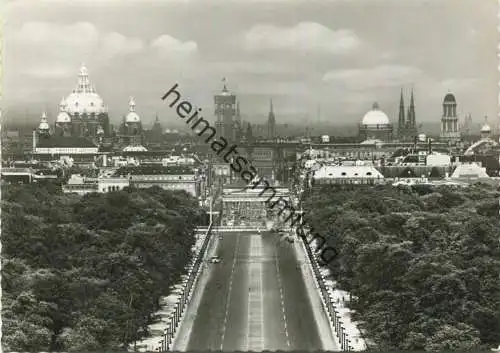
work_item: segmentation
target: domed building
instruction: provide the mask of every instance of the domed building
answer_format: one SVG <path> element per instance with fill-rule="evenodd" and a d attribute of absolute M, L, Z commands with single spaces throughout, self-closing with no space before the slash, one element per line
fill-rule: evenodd
<path fill-rule="evenodd" d="M 500 152 L 498 149 L 499 143 L 492 138 L 492 130 L 490 126 L 487 121 L 487 117 L 485 117 L 485 122 L 480 131 L 481 138 L 473 144 L 465 151 L 464 155 L 478 155 L 491 153 L 493 149 L 494 150 Z"/>
<path fill-rule="evenodd" d="M 480 131 L 480 134 L 482 139 L 487 138 L 489 138 L 491 134 L 492 130 L 487 121 L 487 117 L 485 117 L 485 122 Z"/>
<path fill-rule="evenodd" d="M 123 122 L 121 128 L 121 139 L 123 143 L 130 145 L 141 145 L 143 142 L 143 132 L 142 123 L 140 117 L 135 110 L 136 103 L 132 96 L 130 97 L 129 104 L 129 111 L 126 116 L 124 116 Z"/>
<path fill-rule="evenodd" d="M 87 68 L 82 64 L 79 73 L 76 88 L 65 98 L 63 98 L 60 104 L 60 111 L 55 123 L 56 135 L 96 138 L 100 130 L 104 131 L 104 136 L 109 136 L 109 118 L 107 108 L 104 104 L 102 99 L 97 93 L 94 86 L 90 84 Z"/>
<path fill-rule="evenodd" d="M 66 112 L 66 102 L 64 96 L 61 101 L 59 106 L 60 110 L 56 118 L 55 125 L 55 134 L 61 136 L 71 136 L 72 132 L 72 124 L 70 115 Z"/>
<path fill-rule="evenodd" d="M 47 113 L 43 112 L 40 123 L 37 130 L 38 135 L 42 137 L 48 137 L 50 134 L 50 127 L 48 123 L 46 114 Z"/>
<path fill-rule="evenodd" d="M 364 141 L 370 139 L 378 139 L 384 141 L 388 141 L 392 140 L 393 134 L 393 126 L 390 122 L 388 117 L 379 107 L 378 103 L 376 102 L 372 105 L 372 109 L 365 114 L 362 121 L 359 125 L 359 138 Z"/>

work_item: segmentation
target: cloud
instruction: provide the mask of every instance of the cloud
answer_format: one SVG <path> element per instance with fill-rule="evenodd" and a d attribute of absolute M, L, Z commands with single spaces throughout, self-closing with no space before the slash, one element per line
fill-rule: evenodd
<path fill-rule="evenodd" d="M 143 44 L 140 39 L 127 37 L 117 32 L 101 33 L 93 24 L 86 22 L 80 22 L 72 24 L 59 24 L 37 21 L 24 23 L 19 30 L 10 30 L 5 37 L 6 54 L 12 61 L 12 65 L 19 69 L 20 74 L 41 78 L 45 77 L 50 78 L 61 77 L 74 74 L 74 67 L 84 61 L 98 61 L 102 64 L 107 63 L 119 56 L 134 54 L 143 51 Z"/>
<path fill-rule="evenodd" d="M 141 52 L 144 48 L 142 40 L 138 38 L 128 38 L 116 32 L 112 32 L 104 35 L 102 39 L 103 46 L 107 52 L 109 56 L 126 55 Z"/>
<path fill-rule="evenodd" d="M 334 31 L 320 24 L 313 22 L 301 22 L 294 27 L 288 28 L 279 27 L 271 25 L 257 25 L 251 28 L 244 36 L 243 44 L 245 49 L 249 51 L 274 50 L 277 49 L 291 50 L 303 52 L 323 52 L 335 54 L 340 54 L 349 52 L 359 46 L 360 41 L 352 31 L 343 29 Z"/>
<path fill-rule="evenodd" d="M 288 65 L 282 62 L 275 62 L 260 60 L 256 60 L 252 61 L 227 61 L 213 62 L 205 65 L 206 69 L 212 72 L 223 73 L 226 75 L 233 74 L 249 74 L 262 75 L 285 74 L 294 74 L 296 75 L 301 68 L 297 68 L 297 66 L 292 64 Z"/>
<path fill-rule="evenodd" d="M 157 50 L 161 54 L 167 55 L 172 54 L 189 55 L 197 53 L 198 47 L 196 42 L 192 41 L 183 42 L 175 38 L 168 35 L 164 34 L 155 39 L 151 43 L 151 47 Z"/>
<path fill-rule="evenodd" d="M 385 65 L 367 69 L 356 69 L 336 70 L 328 72 L 323 76 L 323 81 L 326 82 L 341 83 L 347 87 L 355 90 L 372 89 L 380 87 L 390 87 L 399 86 L 412 83 L 422 77 L 422 71 L 417 68 L 409 66 L 391 65 Z"/>

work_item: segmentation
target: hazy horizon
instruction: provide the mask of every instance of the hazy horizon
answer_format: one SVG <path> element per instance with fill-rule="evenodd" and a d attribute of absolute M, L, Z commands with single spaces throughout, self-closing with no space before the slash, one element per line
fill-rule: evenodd
<path fill-rule="evenodd" d="M 498 125 L 497 14 L 498 3 L 493 0 L 476 1 L 472 0 L 309 0 L 245 0 L 235 1 L 171 0 L 163 1 L 103 0 L 98 2 L 77 0 L 11 0 L 6 3 L 5 13 L 3 101 L 5 121 L 23 119 L 28 109 L 29 120 L 38 121 L 43 110 L 48 111 L 49 122 L 53 124 L 60 100 L 74 89 L 80 64 L 86 63 L 91 81 L 109 109 L 112 124 L 117 124 L 128 110 L 128 98 L 134 95 L 137 105 L 136 110 L 147 127 L 153 122 L 157 112 L 164 127 L 182 125 L 159 98 L 177 81 L 184 96 L 205 111 L 207 120 L 213 120 L 213 95 L 221 91 L 223 76 L 240 102 L 243 117 L 254 123 L 265 123 L 269 109 L 269 98 L 273 99 L 277 123 L 305 125 L 306 115 L 313 126 L 317 120 L 317 109 L 321 105 L 321 121 L 334 125 L 356 125 L 376 100 L 393 123 L 397 122 L 400 92 L 403 86 L 407 106 L 411 88 L 415 91 L 417 123 L 440 122 L 443 96 L 450 91 L 456 95 L 460 117 L 470 112 L 474 123 L 481 123 L 488 114 L 490 125 Z"/>

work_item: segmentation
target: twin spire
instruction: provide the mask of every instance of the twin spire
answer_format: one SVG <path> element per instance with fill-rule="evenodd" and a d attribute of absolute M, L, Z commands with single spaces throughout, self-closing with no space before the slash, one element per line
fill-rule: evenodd
<path fill-rule="evenodd" d="M 399 110 L 398 127 L 398 138 L 400 139 L 413 138 L 417 135 L 416 119 L 414 99 L 414 93 L 412 87 L 408 110 L 405 115 L 405 107 L 403 93 L 403 89 L 401 89 L 400 102 Z"/>

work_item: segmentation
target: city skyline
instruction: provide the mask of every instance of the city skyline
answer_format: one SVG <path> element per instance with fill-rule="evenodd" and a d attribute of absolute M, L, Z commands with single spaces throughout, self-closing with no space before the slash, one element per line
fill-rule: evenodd
<path fill-rule="evenodd" d="M 15 0 L 5 4 L 9 20 L 5 25 L 3 101 L 7 113 L 29 111 L 39 117 L 45 108 L 50 112 L 49 121 L 53 122 L 62 96 L 67 96 L 75 86 L 78 69 L 83 62 L 87 65 L 91 81 L 109 109 L 111 121 L 116 124 L 128 110 L 128 97 L 135 96 L 137 111 L 146 124 L 153 121 L 157 111 L 163 123 L 175 122 L 175 117 L 162 114 L 160 97 L 171 82 L 179 82 L 205 111 L 213 111 L 213 98 L 222 88 L 221 78 L 226 76 L 229 89 L 237 95 L 243 117 L 251 117 L 251 123 L 265 123 L 269 109 L 269 98 L 273 99 L 277 124 L 300 123 L 308 115 L 311 125 L 317 124 L 317 106 L 321 105 L 321 124 L 357 124 L 376 100 L 393 123 L 397 123 L 400 91 L 404 85 L 407 105 L 410 89 L 415 89 L 416 123 L 438 123 L 442 112 L 442 99 L 446 93 L 453 92 L 457 98 L 460 118 L 470 112 L 474 123 L 482 123 L 486 114 L 494 126 L 498 119 L 496 36 L 496 1 L 485 1 L 478 4 L 468 0 L 410 0 L 401 5 L 394 1 L 280 1 L 199 1 L 136 2 L 100 1 L 97 16 L 91 10 L 96 4 L 58 0 Z M 439 16 L 443 10 L 447 17 Z"/>

